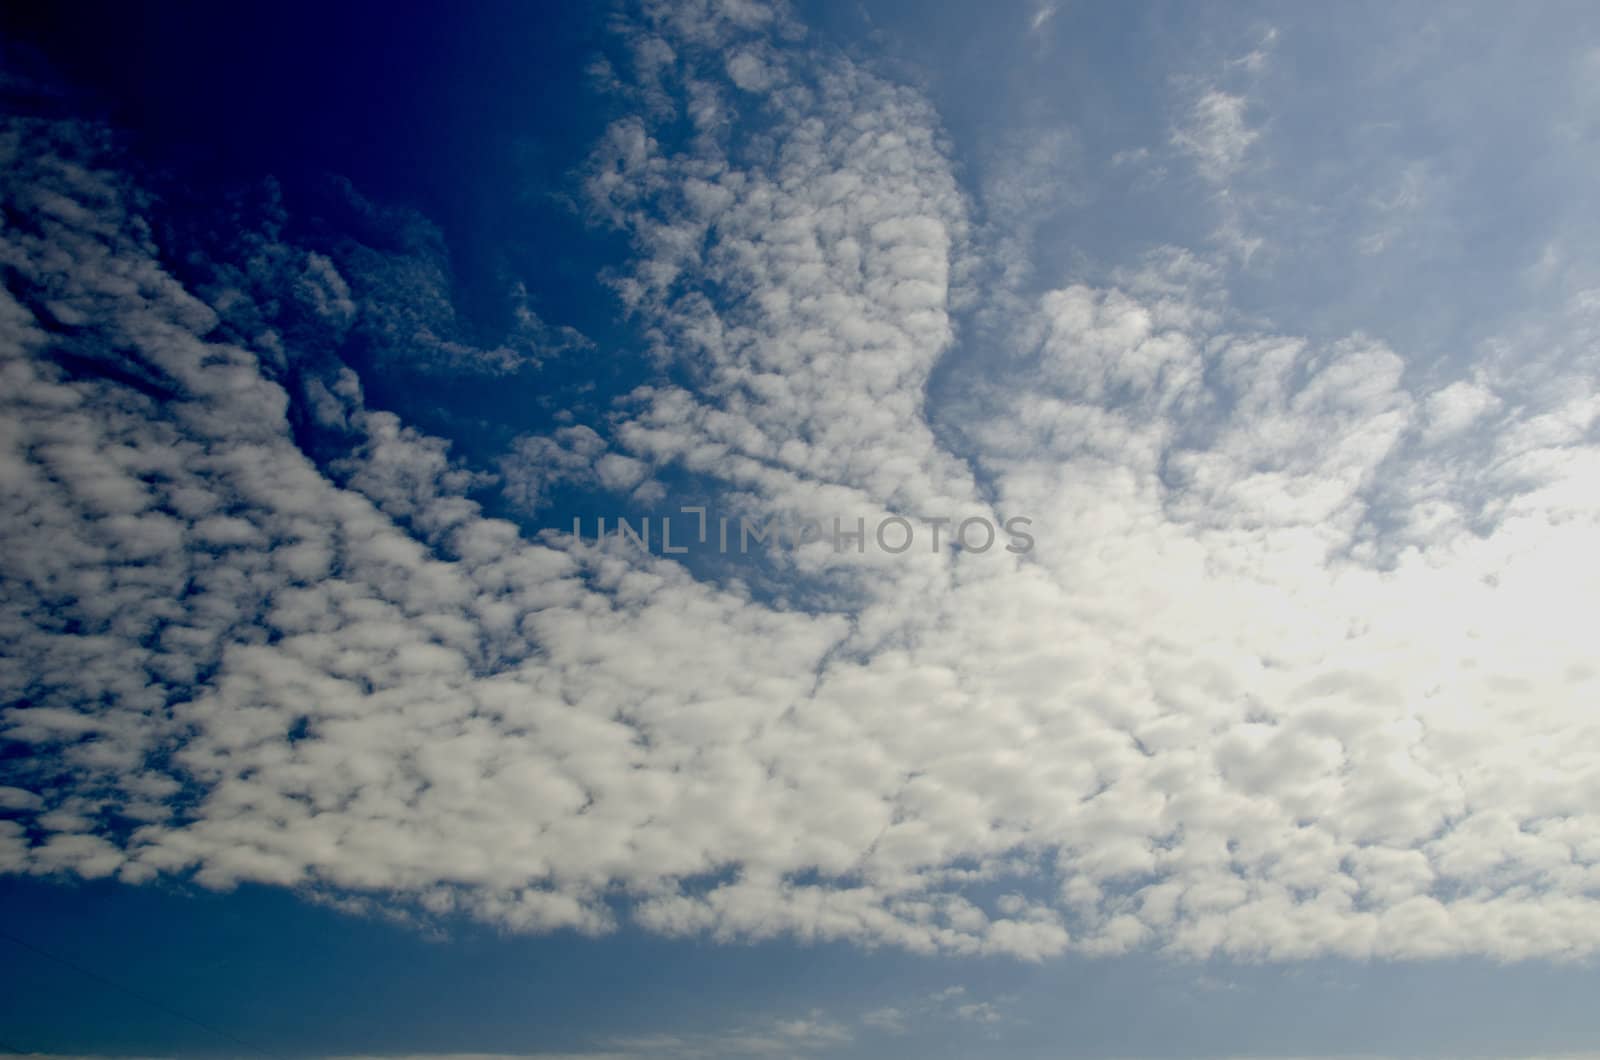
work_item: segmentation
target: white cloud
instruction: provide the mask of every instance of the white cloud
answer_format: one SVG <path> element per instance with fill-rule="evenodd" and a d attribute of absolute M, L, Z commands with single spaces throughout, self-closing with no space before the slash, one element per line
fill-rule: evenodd
<path fill-rule="evenodd" d="M 1498 407 L 1500 403 L 1491 390 L 1479 384 L 1463 380 L 1452 383 L 1429 396 L 1425 406 L 1425 437 L 1431 442 L 1437 442 L 1458 434 L 1487 413 Z"/>
<path fill-rule="evenodd" d="M 854 1041 L 852 1032 L 819 1010 L 802 1017 L 772 1020 L 713 1032 L 696 1034 L 664 1034 L 614 1040 L 605 1047 L 619 1050 L 622 1056 L 679 1057 L 788 1057 L 822 1055 Z"/>
<path fill-rule="evenodd" d="M 1175 127 L 1171 135 L 1173 145 L 1193 158 L 1200 173 L 1209 180 L 1223 184 L 1243 166 L 1247 152 L 1261 134 L 1248 122 L 1248 97 L 1209 86 L 1192 100 L 1182 122 Z"/>
<path fill-rule="evenodd" d="M 631 38 L 654 78 L 599 148 L 587 182 L 594 210 L 633 238 L 638 261 L 617 288 L 682 385 L 648 385 L 620 405 L 610 443 L 579 428 L 519 444 L 503 470 L 529 507 L 569 479 L 627 489 L 664 466 L 686 467 L 752 510 L 1032 516 L 1040 544 L 1031 556 L 803 554 L 784 576 L 821 584 L 814 609 L 781 606 L 627 549 L 528 539 L 463 496 L 482 476 L 451 462 L 446 444 L 362 404 L 355 379 L 334 371 L 305 400 L 360 439 L 332 480 L 294 445 L 274 359 L 294 351 L 275 334 L 230 343 L 216 312 L 161 267 L 136 194 L 66 127 L 13 126 L 20 146 L 0 185 L 15 225 L 0 234 L 8 287 L 0 306 L 0 547 L 6 736 L 34 748 L 37 769 L 12 777 L 0 862 L 9 871 L 264 882 L 373 898 L 426 915 L 461 912 L 520 930 L 610 931 L 622 919 L 656 931 L 736 939 L 778 935 L 1028 958 L 1149 946 L 1188 956 L 1579 956 L 1600 949 L 1600 792 L 1589 611 L 1600 590 L 1594 376 L 1568 363 L 1540 387 L 1507 375 L 1423 394 L 1410 389 L 1400 354 L 1363 335 L 1323 344 L 1239 324 L 1207 267 L 1176 251 L 1134 270 L 1022 300 L 1003 354 L 960 390 L 967 451 L 940 444 L 923 403 L 930 372 L 955 339 L 950 289 L 971 241 L 965 201 L 926 100 L 840 57 L 804 51 L 815 76 L 771 91 L 770 153 L 702 134 L 677 151 L 652 132 L 663 99 L 698 107 L 694 84 L 726 84 L 722 57 L 787 23 L 743 6 L 718 16 L 658 15 Z M 1240 103 L 1203 106 L 1196 157 L 1233 167 L 1250 145 Z M 812 1017 L 750 1031 L 752 1042 L 826 1046 L 834 1024 Z"/>
<path fill-rule="evenodd" d="M 1252 51 L 1240 58 L 1225 61 L 1221 78 L 1189 75 L 1174 78 L 1179 97 L 1168 135 L 1168 145 L 1191 163 L 1199 177 L 1211 187 L 1210 201 L 1217 220 L 1211 239 L 1234 259 L 1246 265 L 1268 244 L 1261 221 L 1273 209 L 1272 197 L 1262 194 L 1257 178 L 1266 161 L 1252 157 L 1260 154 L 1262 98 L 1256 90 L 1277 38 L 1276 30 L 1269 30 Z M 1118 156 L 1129 159 L 1127 151 Z"/>
<path fill-rule="evenodd" d="M 562 484 L 590 484 L 599 478 L 598 465 L 606 451 L 607 443 L 598 433 L 583 424 L 558 428 L 551 436 L 533 435 L 518 438 L 500 464 L 505 495 L 517 506 L 531 512 L 547 505 L 551 489 Z"/>

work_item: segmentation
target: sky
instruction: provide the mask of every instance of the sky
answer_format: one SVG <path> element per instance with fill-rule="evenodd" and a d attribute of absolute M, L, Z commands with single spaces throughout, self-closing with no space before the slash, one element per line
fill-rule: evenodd
<path fill-rule="evenodd" d="M 459 11 L 297 3 L 203 10 L 74 3 L 0 14 L 0 1052 L 52 1056 L 1600 1058 L 1600 670 L 1592 660 L 1600 584 L 1600 12 L 1589 5 L 777 4 L 756 0 L 546 6 L 495 1 Z"/>

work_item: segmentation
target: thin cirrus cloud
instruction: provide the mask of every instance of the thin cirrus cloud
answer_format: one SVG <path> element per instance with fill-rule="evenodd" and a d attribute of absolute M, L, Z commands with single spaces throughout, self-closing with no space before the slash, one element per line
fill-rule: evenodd
<path fill-rule="evenodd" d="M 733 940 L 781 936 L 1030 959 L 1147 947 L 1187 956 L 1584 956 L 1600 945 L 1600 751 L 1591 645 L 1600 475 L 1593 362 L 1582 343 L 1548 354 L 1540 378 L 1493 359 L 1437 386 L 1415 382 L 1402 352 L 1359 333 L 1325 343 L 1278 332 L 1233 311 L 1219 266 L 1171 247 L 1091 281 L 1009 292 L 989 356 L 945 408 L 928 407 L 929 377 L 962 338 L 952 304 L 971 301 L 990 246 L 926 96 L 817 44 L 784 12 L 750 4 L 719 13 L 650 7 L 625 25 L 599 80 L 628 111 L 603 133 L 583 177 L 587 210 L 631 240 L 632 263 L 608 277 L 662 370 L 599 422 L 517 439 L 495 470 L 515 503 L 538 509 L 559 483 L 622 491 L 685 472 L 749 512 L 1033 519 L 1040 545 L 1029 555 L 801 549 L 779 566 L 819 604 L 800 609 L 619 545 L 528 534 L 478 503 L 491 472 L 451 462 L 447 443 L 366 404 L 355 372 L 328 368 L 300 389 L 277 366 L 295 349 L 227 331 L 215 307 L 162 265 L 139 190 L 82 126 L 15 119 L 3 234 L 4 538 L 5 735 L 34 756 L 0 795 L 0 868 L 139 881 L 186 873 L 210 888 L 256 882 L 377 899 L 423 916 L 461 913 L 519 931 L 644 929 Z M 1176 144 L 1219 180 L 1248 162 L 1253 136 L 1238 97 L 1209 93 Z M 284 276 L 338 328 L 356 312 L 355 288 L 328 258 L 279 242 Z M 320 467 L 294 441 L 295 403 L 358 439 L 336 468 Z M 1592 327 L 1595 298 L 1572 296 L 1570 335 Z M 959 417 L 959 447 L 932 425 Z"/>

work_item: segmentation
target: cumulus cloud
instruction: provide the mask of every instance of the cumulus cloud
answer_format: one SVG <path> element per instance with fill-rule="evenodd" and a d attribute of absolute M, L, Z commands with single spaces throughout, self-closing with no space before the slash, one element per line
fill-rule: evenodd
<path fill-rule="evenodd" d="M 973 249 L 966 202 L 927 100 L 842 56 L 793 45 L 755 87 L 727 58 L 798 38 L 787 17 L 752 5 L 648 10 L 622 37 L 636 69 L 618 95 L 638 107 L 606 132 L 585 179 L 593 215 L 633 240 L 635 263 L 610 279 L 664 370 L 620 404 L 606 439 L 583 427 L 520 443 L 501 470 L 531 508 L 568 480 L 627 490 L 665 469 L 687 470 L 752 510 L 1033 517 L 1040 546 L 1025 558 L 945 549 L 890 558 L 811 548 L 788 577 L 852 588 L 801 610 L 612 543 L 527 537 L 468 498 L 483 474 L 452 461 L 446 442 L 366 407 L 347 369 L 292 397 L 273 367 L 298 346 L 272 331 L 243 333 L 164 268 L 139 194 L 92 135 L 69 125 L 14 121 L 6 133 L 0 364 L 5 737 L 30 753 L 6 758 L 0 868 L 139 881 L 179 874 L 216 888 L 254 881 L 379 900 L 424 916 L 463 913 L 519 930 L 609 931 L 619 923 L 730 940 L 778 935 L 1029 958 L 1154 947 L 1189 956 L 1581 955 L 1600 947 L 1600 755 L 1589 639 L 1600 525 L 1593 360 L 1562 361 L 1558 386 L 1534 387 L 1504 373 L 1413 391 L 1402 353 L 1362 334 L 1323 344 L 1241 323 L 1212 269 L 1181 251 L 1020 301 L 1002 356 L 958 389 L 967 449 L 955 453 L 931 429 L 925 384 L 957 336 L 951 280 Z M 354 301 L 317 259 L 285 249 L 276 277 L 341 328 Z M 295 442 L 288 414 L 300 399 L 359 438 L 338 467 L 318 467 Z M 1226 167 L 1242 156 L 1239 108 L 1222 100 L 1198 156 Z M 826 1044 L 833 1024 L 812 1018 L 760 1031 L 761 1040 Z M 762 107 L 759 130 L 714 122 L 714 107 Z M 984 998 L 963 1002 L 980 1024 L 1001 1010 Z M 696 131 L 673 147 L 664 130 L 679 116 Z"/>

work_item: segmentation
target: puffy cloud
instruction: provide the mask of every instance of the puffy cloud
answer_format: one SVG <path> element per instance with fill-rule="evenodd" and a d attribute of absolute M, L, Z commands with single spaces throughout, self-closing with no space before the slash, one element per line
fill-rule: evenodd
<path fill-rule="evenodd" d="M 607 448 L 607 442 L 592 429 L 582 424 L 559 428 L 552 436 L 531 435 L 518 438 L 501 462 L 504 493 L 513 503 L 526 511 L 536 511 L 548 502 L 550 489 L 565 483 L 592 483 L 599 477 L 597 466 Z M 614 459 L 618 454 L 605 454 Z"/>
<path fill-rule="evenodd" d="M 1493 392 L 1479 384 L 1463 380 L 1452 383 L 1427 397 L 1425 409 L 1426 418 L 1425 435 L 1429 441 L 1443 440 L 1459 433 L 1500 404 Z"/>
<path fill-rule="evenodd" d="M 837 55 L 795 47 L 750 100 L 768 119 L 757 131 L 702 120 L 741 76 L 726 59 L 795 33 L 785 17 L 751 5 L 652 10 L 625 35 L 637 76 L 618 91 L 640 111 L 610 127 L 586 177 L 594 215 L 630 234 L 637 261 L 612 281 L 665 369 L 618 406 L 606 436 L 579 426 L 518 443 L 501 468 L 517 499 L 537 507 L 560 482 L 633 490 L 661 469 L 684 468 L 750 511 L 1032 517 L 1040 545 L 1026 556 L 945 549 L 894 557 L 805 549 L 783 578 L 824 588 L 802 609 L 617 545 L 525 536 L 466 497 L 484 477 L 450 459 L 447 443 L 363 405 L 358 379 L 332 369 L 291 397 L 276 366 L 300 354 L 292 334 L 239 330 L 163 268 L 138 195 L 80 130 L 24 121 L 8 130 L 0 324 L 4 735 L 32 753 L 8 758 L 0 864 L 12 871 L 267 882 L 374 899 L 427 916 L 459 911 L 520 930 L 643 928 L 732 939 L 785 935 L 1031 958 L 1152 946 L 1187 955 L 1580 955 L 1600 946 L 1600 761 L 1588 616 L 1596 597 L 1595 377 L 1578 361 L 1542 389 L 1503 375 L 1414 392 L 1399 354 L 1367 336 L 1322 344 L 1241 325 L 1207 266 L 1172 251 L 1137 269 L 1023 298 L 994 360 L 960 385 L 961 452 L 940 439 L 925 401 L 929 375 L 958 337 L 950 292 L 973 247 L 965 202 L 926 100 Z M 304 295 L 327 329 L 346 327 L 348 300 L 324 262 L 284 246 L 270 280 Z M 292 401 L 358 438 L 348 456 L 319 468 L 289 430 Z M 792 1050 L 842 1032 L 811 1018 L 758 1033 Z M 667 147 L 673 112 L 695 127 L 686 144 Z M 987 1022 L 999 1002 L 973 999 L 967 1018 Z"/>

